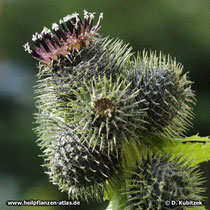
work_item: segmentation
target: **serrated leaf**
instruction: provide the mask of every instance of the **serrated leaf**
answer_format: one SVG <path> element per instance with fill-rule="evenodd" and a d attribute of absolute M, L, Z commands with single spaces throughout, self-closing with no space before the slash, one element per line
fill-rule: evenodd
<path fill-rule="evenodd" d="M 209 161 L 210 159 L 210 141 L 208 137 L 200 137 L 197 135 L 193 135 L 195 136 L 188 137 L 181 140 L 175 140 L 173 145 L 169 145 L 169 144 L 164 146 L 164 150 L 168 152 L 171 152 L 174 156 L 181 155 L 187 160 L 189 160 L 190 163 L 191 161 L 191 165 L 194 166 L 206 161 Z"/>

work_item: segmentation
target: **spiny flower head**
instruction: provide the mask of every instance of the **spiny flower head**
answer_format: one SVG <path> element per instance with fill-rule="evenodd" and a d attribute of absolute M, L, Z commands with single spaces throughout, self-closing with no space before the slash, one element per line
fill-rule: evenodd
<path fill-rule="evenodd" d="M 192 81 L 187 80 L 187 74 L 181 75 L 183 67 L 169 56 L 167 57 L 161 54 L 158 56 L 153 51 L 149 55 L 143 51 L 143 56 L 138 56 L 133 62 L 127 63 L 129 67 L 126 67 L 125 76 L 128 82 L 131 82 L 131 92 L 136 88 L 140 91 L 136 98 L 136 101 L 143 101 L 139 104 L 139 108 L 145 110 L 147 124 L 145 126 L 148 132 L 157 133 L 171 137 L 176 137 L 183 134 L 191 124 L 192 116 L 193 118 L 192 106 L 195 102 L 194 93 L 191 88 Z"/>
<path fill-rule="evenodd" d="M 89 13 L 84 9 L 84 20 L 81 19 L 78 13 L 74 13 L 65 17 L 59 21 L 59 26 L 56 22 L 52 24 L 52 28 L 53 34 L 51 30 L 45 27 L 40 34 L 36 33 L 33 35 L 32 40 L 35 46 L 35 49 L 32 49 L 28 43 L 24 44 L 25 51 L 29 53 L 34 58 L 48 65 L 52 65 L 52 61 L 58 61 L 60 57 L 64 57 L 70 60 L 74 54 L 79 52 L 83 49 L 89 46 L 99 35 L 97 32 L 100 28 L 101 21 L 103 17 L 103 13 L 101 13 L 97 23 L 94 27 L 93 25 L 95 13 Z"/>
<path fill-rule="evenodd" d="M 95 195 L 96 198 L 100 199 L 100 194 L 104 189 L 105 184 L 107 180 L 110 181 L 111 176 L 117 173 L 119 169 L 119 161 L 117 157 L 113 154 L 108 156 L 107 151 L 102 153 L 96 147 L 94 151 L 89 147 L 85 144 L 81 144 L 78 140 L 78 136 L 70 134 L 63 134 L 61 138 L 56 141 L 51 142 L 48 146 L 44 152 L 48 156 L 44 156 L 46 172 L 50 177 L 51 182 L 56 185 L 58 185 L 61 191 L 67 191 L 71 198 L 80 198 L 88 200 L 91 195 Z"/>
<path fill-rule="evenodd" d="M 115 81 L 114 83 L 111 76 L 109 80 L 105 77 L 101 80 L 100 76 L 97 80 L 96 77 L 91 84 L 84 81 L 85 85 L 85 88 L 79 87 L 74 92 L 76 96 L 77 100 L 72 100 L 69 104 L 71 117 L 69 117 L 70 122 L 76 126 L 75 130 L 81 134 L 81 141 L 85 140 L 88 144 L 93 146 L 100 145 L 100 149 L 107 148 L 111 151 L 115 150 L 119 148 L 124 139 L 127 140 L 127 136 L 135 136 L 135 130 L 139 129 L 143 130 L 144 129 L 143 125 L 147 122 L 144 121 L 144 110 L 137 107 L 140 102 L 134 101 L 134 98 L 138 95 L 138 91 L 134 92 L 130 95 L 129 88 L 130 84 L 127 84 L 124 78 L 118 75 L 116 83 Z"/>
<path fill-rule="evenodd" d="M 175 201 L 177 202 L 181 200 L 203 200 L 203 196 L 200 195 L 204 190 L 201 186 L 203 182 L 203 178 L 200 177 L 200 172 L 196 170 L 198 167 L 191 167 L 189 163 L 187 164 L 187 160 L 181 160 L 181 157 L 177 157 L 171 160 L 170 155 L 155 154 L 150 153 L 147 157 L 143 157 L 142 162 L 136 169 L 130 172 L 130 177 L 128 180 L 126 189 L 123 193 L 128 196 L 127 199 L 127 209 L 143 209 L 160 209 L 164 210 L 175 209 L 188 209 L 183 206 L 166 206 L 164 201 Z"/>

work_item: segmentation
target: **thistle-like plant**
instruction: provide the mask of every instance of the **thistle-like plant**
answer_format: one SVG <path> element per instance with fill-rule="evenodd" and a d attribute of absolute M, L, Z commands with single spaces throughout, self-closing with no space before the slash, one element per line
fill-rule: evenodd
<path fill-rule="evenodd" d="M 103 197 L 110 200 L 109 209 L 187 209 L 181 206 L 166 206 L 165 201 L 187 199 L 204 200 L 201 195 L 202 189 L 199 173 L 194 171 L 199 163 L 210 159 L 209 139 L 196 136 L 182 139 L 181 137 L 191 123 L 194 100 L 194 93 L 191 89 L 191 82 L 187 79 L 187 75 L 182 75 L 182 66 L 169 57 L 151 52 L 149 56 L 145 51 L 142 55 L 133 56 L 131 49 L 121 41 L 102 37 L 98 32 L 101 26 L 102 13 L 94 26 L 94 13 L 84 12 L 84 19 L 76 13 L 66 16 L 57 23 L 52 23 L 52 31 L 45 27 L 40 34 L 36 33 L 31 37 L 35 47 L 32 49 L 28 43 L 24 45 L 25 50 L 34 58 L 39 61 L 38 79 L 35 92 L 37 112 L 36 116 L 38 144 L 42 148 L 45 169 L 52 183 L 58 185 L 61 191 L 67 191 L 70 198 L 85 199 L 95 198 L 99 200 Z"/>

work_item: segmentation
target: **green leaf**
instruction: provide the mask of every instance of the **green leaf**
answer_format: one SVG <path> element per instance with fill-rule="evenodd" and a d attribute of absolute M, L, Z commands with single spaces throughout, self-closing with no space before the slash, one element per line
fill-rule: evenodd
<path fill-rule="evenodd" d="M 194 136 L 188 137 L 183 139 L 180 141 L 176 141 L 176 145 L 175 143 L 174 147 L 166 147 L 165 149 L 167 152 L 167 149 L 171 151 L 172 154 L 177 155 L 182 155 L 184 159 L 185 158 L 191 162 L 192 166 L 194 166 L 206 161 L 209 161 L 210 159 L 210 141 L 208 137 L 200 137 L 196 135 Z"/>

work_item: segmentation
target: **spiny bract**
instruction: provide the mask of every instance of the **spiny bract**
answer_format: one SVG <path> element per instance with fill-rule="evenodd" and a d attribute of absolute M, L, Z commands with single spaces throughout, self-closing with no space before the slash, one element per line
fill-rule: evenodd
<path fill-rule="evenodd" d="M 201 185 L 203 180 L 200 176 L 200 172 L 196 171 L 197 167 L 190 167 L 190 164 L 185 161 L 181 161 L 181 157 L 178 157 L 171 160 L 169 155 L 150 155 L 142 159 L 141 165 L 137 165 L 136 169 L 130 172 L 130 177 L 124 192 L 122 192 L 128 196 L 127 205 L 127 209 L 157 209 L 166 210 L 175 209 L 182 210 L 187 209 L 183 206 L 178 206 L 174 205 L 166 206 L 164 201 L 174 201 L 187 200 L 202 201 L 203 197 L 199 194 L 204 191 Z"/>
<path fill-rule="evenodd" d="M 105 186 L 106 180 L 110 180 L 111 176 L 117 173 L 119 166 L 119 162 L 117 157 L 112 154 L 108 156 L 105 150 L 102 154 L 96 147 L 93 152 L 92 149 L 85 144 L 80 144 L 76 136 L 72 136 L 68 134 L 63 136 L 58 140 L 52 142 L 44 152 L 48 154 L 45 160 L 46 173 L 49 174 L 52 183 L 58 185 L 61 191 L 67 191 L 72 199 L 75 198 L 90 199 L 88 198 L 94 195 L 97 199 L 101 199 L 101 193 L 104 189 L 103 187 Z"/>
<path fill-rule="evenodd" d="M 81 141 L 86 141 L 88 144 L 93 146 L 100 145 L 100 149 L 106 148 L 110 151 L 117 150 L 120 146 L 123 139 L 127 139 L 127 136 L 135 136 L 135 129 L 143 129 L 142 124 L 146 124 L 143 120 L 143 115 L 145 111 L 138 108 L 138 102 L 134 101 L 134 98 L 137 96 L 138 92 L 133 92 L 132 95 L 129 91 L 129 86 L 122 77 L 118 76 L 116 82 L 114 83 L 111 77 L 108 81 L 106 77 L 102 79 L 100 78 L 92 80 L 94 81 L 90 85 L 84 81 L 86 88 L 78 87 L 77 91 L 74 91 L 76 96 L 77 96 L 77 100 L 72 100 L 69 104 L 71 111 L 70 115 L 73 116 L 69 118 L 70 122 L 76 126 L 76 130 L 81 134 Z"/>
<path fill-rule="evenodd" d="M 195 101 L 193 92 L 191 89 L 191 81 L 188 80 L 186 74 L 182 75 L 182 66 L 168 56 L 168 58 L 160 53 L 159 56 L 152 52 L 148 56 L 144 51 L 142 57 L 138 56 L 133 62 L 127 63 L 127 68 L 125 64 L 125 75 L 128 82 L 131 82 L 131 92 L 134 90 L 139 90 L 136 101 L 143 101 L 139 104 L 139 108 L 146 110 L 144 119 L 147 123 L 145 126 L 148 132 L 157 133 L 172 137 L 180 136 L 187 128 L 190 124 L 193 116 L 192 107 Z"/>
<path fill-rule="evenodd" d="M 59 94 L 67 95 L 74 99 L 74 95 L 72 91 L 73 89 L 77 89 L 77 84 L 84 86 L 82 82 L 85 77 L 87 81 L 91 81 L 93 77 L 98 75 L 102 77 L 106 74 L 108 78 L 111 75 L 115 76 L 115 75 L 126 60 L 130 55 L 130 50 L 127 49 L 120 40 L 111 41 L 106 38 L 103 39 L 99 39 L 95 40 L 92 44 L 78 52 L 78 55 L 72 57 L 75 59 L 73 63 L 67 59 L 62 60 L 62 59 L 58 62 L 54 62 L 52 67 L 45 68 L 47 67 L 40 66 L 42 77 L 45 75 L 51 75 L 51 81 L 55 91 Z M 66 100 L 65 96 L 63 96 L 63 99 Z"/>

